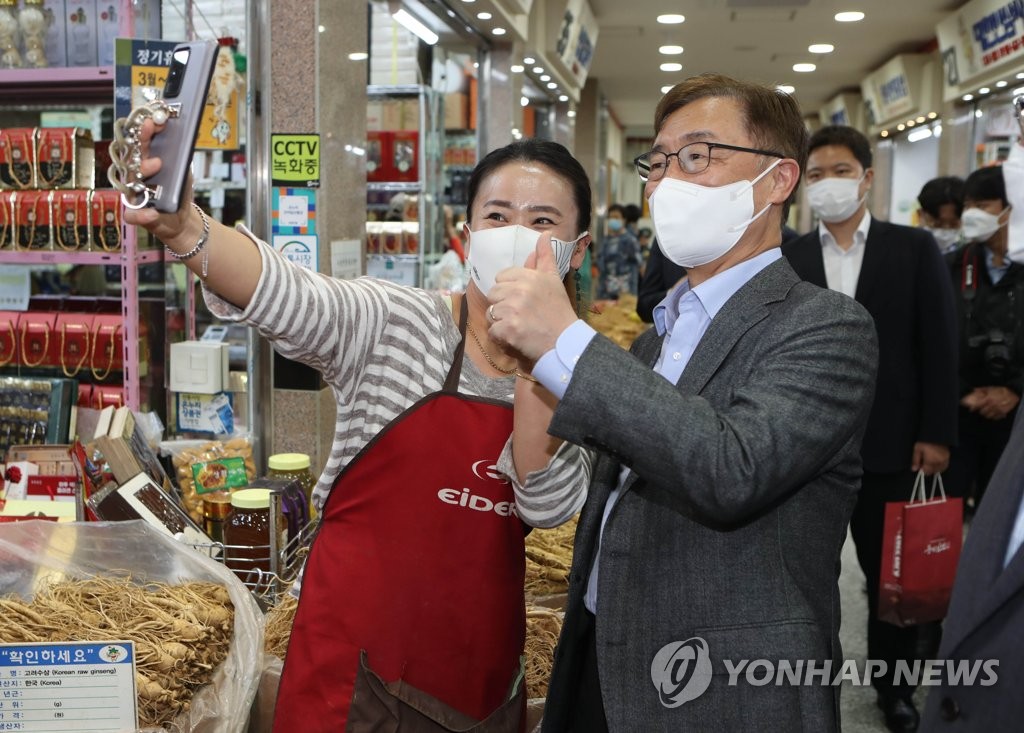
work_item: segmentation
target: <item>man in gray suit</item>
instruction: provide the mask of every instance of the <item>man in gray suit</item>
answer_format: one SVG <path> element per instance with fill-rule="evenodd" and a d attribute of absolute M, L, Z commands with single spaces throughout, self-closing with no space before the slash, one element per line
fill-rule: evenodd
<path fill-rule="evenodd" d="M 546 704 L 544 732 L 724 730 L 833 731 L 839 729 L 838 687 L 831 684 L 840 668 L 838 575 L 840 554 L 861 476 L 859 448 L 873 393 L 878 349 L 871 319 L 855 300 L 801 281 L 779 252 L 781 226 L 798 184 L 807 136 L 798 104 L 785 93 L 717 75 L 703 75 L 681 82 L 664 96 L 655 114 L 655 149 L 635 160 L 649 199 L 659 244 L 667 257 L 688 270 L 688 280 L 671 290 L 654 312 L 655 327 L 640 337 L 628 354 L 575 317 L 544 236 L 527 267 L 503 272 L 491 294 L 490 333 L 521 354 L 521 361 L 558 401 L 550 433 L 597 451 L 593 482 L 577 530 L 567 609 Z M 774 676 L 786 666 L 804 685 Z"/>

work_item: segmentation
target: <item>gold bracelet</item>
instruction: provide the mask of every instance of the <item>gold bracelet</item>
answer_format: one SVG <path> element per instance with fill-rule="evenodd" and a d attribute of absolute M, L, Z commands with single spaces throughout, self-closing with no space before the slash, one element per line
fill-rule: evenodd
<path fill-rule="evenodd" d="M 539 384 L 539 380 L 532 376 L 521 372 L 517 370 L 513 373 L 518 377 L 527 380 L 531 382 Z"/>

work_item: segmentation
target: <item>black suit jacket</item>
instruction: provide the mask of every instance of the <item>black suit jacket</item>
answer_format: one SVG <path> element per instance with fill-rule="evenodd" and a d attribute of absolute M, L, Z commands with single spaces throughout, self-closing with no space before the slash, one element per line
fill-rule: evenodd
<path fill-rule="evenodd" d="M 914 443 L 919 441 L 951 446 L 956 444 L 958 403 L 957 332 L 954 295 L 947 268 L 933 237 L 924 230 L 883 222 L 872 217 L 855 296 L 874 318 L 879 342 L 879 367 L 874 401 L 862 447 L 864 470 L 878 473 L 910 470 Z M 783 245 L 782 250 L 798 274 L 805 280 L 827 288 L 820 236 L 817 229 Z"/>

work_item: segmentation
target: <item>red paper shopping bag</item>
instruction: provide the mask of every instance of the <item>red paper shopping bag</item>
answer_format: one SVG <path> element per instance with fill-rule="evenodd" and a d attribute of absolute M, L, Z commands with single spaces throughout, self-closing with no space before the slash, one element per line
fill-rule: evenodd
<path fill-rule="evenodd" d="M 925 477 L 922 471 L 918 476 L 909 502 L 887 502 L 885 512 L 878 610 L 879 619 L 902 627 L 944 618 L 951 594 L 962 543 L 962 499 L 946 498 L 940 475 L 934 477 L 930 497 L 925 494 Z"/>

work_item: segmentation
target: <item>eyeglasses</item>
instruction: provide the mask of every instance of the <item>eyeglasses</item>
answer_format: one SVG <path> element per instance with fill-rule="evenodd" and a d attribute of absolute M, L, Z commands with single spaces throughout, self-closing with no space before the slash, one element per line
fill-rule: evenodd
<path fill-rule="evenodd" d="M 711 160 L 711 151 L 716 148 L 739 151 L 782 158 L 787 156 L 776 152 L 712 142 L 696 142 L 684 146 L 675 153 L 666 153 L 659 151 L 651 151 L 635 158 L 633 162 L 641 179 L 645 181 L 656 181 L 664 177 L 671 157 L 676 157 L 682 170 L 689 174 L 700 173 L 709 167 Z"/>

